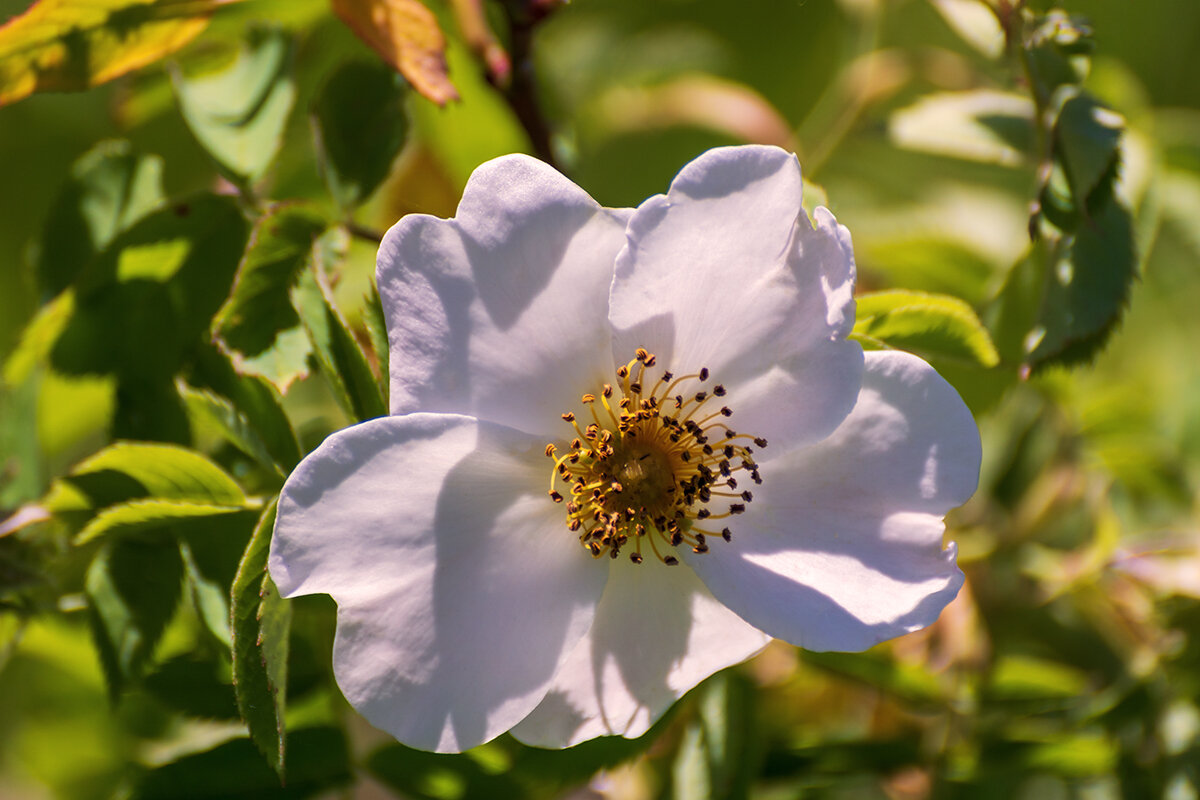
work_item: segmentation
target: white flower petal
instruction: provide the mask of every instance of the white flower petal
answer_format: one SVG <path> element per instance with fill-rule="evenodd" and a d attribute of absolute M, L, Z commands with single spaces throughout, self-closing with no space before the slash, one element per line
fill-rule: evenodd
<path fill-rule="evenodd" d="M 612 377 L 606 304 L 614 259 L 624 242 L 624 225 L 630 211 L 604 209 L 556 170 L 530 157 L 514 155 L 488 162 L 472 173 L 454 219 L 444 220 L 424 215 L 405 216 L 387 233 L 379 251 L 377 277 L 389 332 L 392 414 L 429 411 L 469 414 L 537 434 L 552 431 L 560 413 L 576 404 L 581 393 Z"/>
<path fill-rule="evenodd" d="M 833 430 L 853 405 L 860 379 L 861 357 L 858 348 L 843 341 L 853 327 L 855 267 L 849 233 L 824 209 L 817 209 L 814 228 L 802 210 L 800 170 L 794 155 L 778 148 L 761 146 L 713 149 L 681 170 L 667 194 L 653 197 L 637 208 L 628 226 L 628 243 L 617 258 L 611 301 L 614 356 L 618 363 L 629 359 L 635 347 L 646 347 L 673 371 L 693 371 L 705 365 L 729 391 L 733 408 L 754 426 L 754 435 L 777 438 L 783 433 L 795 444 L 819 440 Z M 770 393 L 800 388 L 800 400 Z"/>
<path fill-rule="evenodd" d="M 943 513 L 969 499 L 976 486 L 981 455 L 979 437 L 971 415 L 957 394 L 929 365 L 914 356 L 897 352 L 868 352 L 862 392 L 853 411 L 826 442 L 793 451 L 762 468 L 765 484 L 755 489 L 755 499 L 744 517 L 734 518 L 732 543 L 715 542 L 710 553 L 686 558 L 716 597 L 756 626 L 773 635 L 809 649 L 855 651 L 932 623 L 962 585 L 962 575 L 955 563 L 955 547 L 942 548 Z"/>
<path fill-rule="evenodd" d="M 580 641 L 559 672 L 543 702 L 511 732 L 525 743 L 548 747 L 565 747 L 602 735 L 617 734 L 631 738 L 642 735 L 676 699 L 714 672 L 747 659 L 766 645 L 770 638 L 743 621 L 713 598 L 692 571 L 683 566 L 669 567 L 650 557 L 640 566 L 621 559 L 611 563 L 611 574 L 590 632 Z"/>
<path fill-rule="evenodd" d="M 452 752 L 477 745 L 507 730 L 540 702 L 562 660 L 588 629 L 608 571 L 591 560 L 564 526 L 561 508 L 550 502 L 544 490 L 548 475 L 540 441 L 510 429 L 449 415 L 420 414 L 376 419 L 332 435 L 296 469 L 283 488 L 269 562 L 271 573 L 284 596 L 319 592 L 331 594 L 340 606 L 334 656 L 335 675 L 347 699 L 370 721 L 411 746 Z"/>

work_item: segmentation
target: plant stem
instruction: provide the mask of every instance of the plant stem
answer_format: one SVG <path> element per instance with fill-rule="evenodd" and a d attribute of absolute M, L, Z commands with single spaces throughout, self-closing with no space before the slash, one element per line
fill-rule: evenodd
<path fill-rule="evenodd" d="M 512 73 L 511 83 L 502 93 L 528 135 L 535 154 L 542 160 L 562 171 L 555 158 L 551 142 L 551 129 L 542 112 L 539 100 L 532 57 L 532 41 L 535 28 L 553 9 L 554 3 L 526 0 L 506 5 L 510 22 Z"/>

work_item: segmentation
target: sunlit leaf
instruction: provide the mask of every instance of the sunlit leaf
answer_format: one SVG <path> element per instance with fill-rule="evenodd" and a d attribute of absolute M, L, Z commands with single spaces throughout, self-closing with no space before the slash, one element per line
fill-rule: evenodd
<path fill-rule="evenodd" d="M 80 545 L 102 536 L 125 535 L 169 527 L 172 523 L 199 518 L 217 517 L 242 511 L 244 506 L 230 506 L 155 498 L 148 498 L 111 506 L 100 511 L 75 538 L 75 544 Z"/>
<path fill-rule="evenodd" d="M 334 11 L 353 31 L 388 63 L 404 76 L 418 93 L 440 106 L 459 98 L 447 74 L 444 37 L 433 13 L 418 0 L 331 0 Z"/>
<path fill-rule="evenodd" d="M 1015 699 L 1074 697 L 1086 690 L 1088 682 L 1086 675 L 1073 667 L 1053 661 L 1008 653 L 1000 658 L 991 673 L 988 689 L 993 696 Z"/>
<path fill-rule="evenodd" d="M 216 464 L 201 454 L 185 448 L 161 444 L 118 442 L 80 463 L 63 480 L 76 492 L 77 496 L 96 509 L 137 498 L 156 498 L 231 507 L 245 505 L 246 499 L 238 484 Z M 47 506 L 53 510 L 62 508 L 47 499 Z"/>
<path fill-rule="evenodd" d="M 311 349 L 300 330 L 300 321 L 290 301 L 289 292 L 312 257 L 313 240 L 327 227 L 323 219 L 305 207 L 281 205 L 269 209 L 255 224 L 247 250 L 239 265 L 232 291 L 214 319 L 214 333 L 224 348 L 233 354 L 239 371 L 263 376 L 282 388 L 307 372 L 307 357 Z"/>
<path fill-rule="evenodd" d="M 290 74 L 293 56 L 291 38 L 281 29 L 254 27 L 248 31 L 246 46 L 234 63 L 222 71 L 193 78 L 176 77 L 175 83 L 183 116 L 196 138 L 214 159 L 221 170 L 236 184 L 244 186 L 262 177 L 272 162 L 281 143 L 283 131 L 295 98 L 295 87 Z"/>
<path fill-rule="evenodd" d="M 126 141 L 104 141 L 74 163 L 69 177 L 56 199 L 42 233 L 41 246 L 36 265 L 39 287 L 44 297 L 56 295 L 70 284 L 79 271 L 120 232 L 163 202 L 162 175 L 162 160 L 156 156 L 139 156 Z"/>
<path fill-rule="evenodd" d="M 995 13 L 983 3 L 972 0 L 929 0 L 948 24 L 961 38 L 983 54 L 993 59 L 999 58 L 1004 51 L 1005 41 L 1004 32 Z"/>
<path fill-rule="evenodd" d="M 264 512 L 250 539 L 232 584 L 230 610 L 233 633 L 233 677 L 238 708 L 247 725 L 254 744 L 281 778 L 284 774 L 285 756 L 284 713 L 291 608 L 289 602 L 280 597 L 266 570 L 267 561 L 276 508 L 273 501 Z"/>
<path fill-rule="evenodd" d="M 1027 96 L 987 89 L 978 89 L 960 92 L 949 92 L 924 96 L 913 105 L 894 112 L 889 123 L 889 131 L 893 140 L 902 147 L 972 160 L 1015 166 L 1024 163 L 1033 139 L 1032 127 L 1033 105 Z"/>
<path fill-rule="evenodd" d="M 292 768 L 288 773 L 286 786 L 281 785 L 279 776 L 266 765 L 250 740 L 245 738 L 232 739 L 206 751 L 188 755 L 147 772 L 129 794 L 133 800 L 224 800 L 228 798 L 253 798 L 257 800 L 298 800 L 316 795 L 337 796 L 331 789 L 350 783 L 353 777 L 345 735 L 336 727 L 295 729 L 288 737 L 294 757 Z"/>
<path fill-rule="evenodd" d="M 1103 775 L 1111 773 L 1120 754 L 1118 745 L 1098 731 L 1093 733 L 1068 736 L 1037 744 L 1028 751 L 1025 761 L 1030 769 L 1050 772 L 1057 775 L 1086 777 Z"/>
<path fill-rule="evenodd" d="M 182 47 L 204 29 L 216 7 L 239 0 L 62 0 L 41 0 L 0 28 L 0 105 L 16 101 L 36 91 L 83 90 L 154 62 Z"/>
<path fill-rule="evenodd" d="M 178 602 L 183 575 L 183 570 L 177 543 L 171 536 L 157 539 L 119 538 L 111 540 L 98 553 L 87 572 L 85 587 L 93 636 L 107 678 L 111 696 L 115 699 L 124 686 L 139 678 Z"/>
<path fill-rule="evenodd" d="M 855 334 L 894 348 L 907 350 L 930 357 L 957 359 L 988 367 L 996 366 L 999 356 L 986 329 L 970 305 L 954 297 L 913 291 L 891 290 L 860 295 L 857 299 Z"/>
<path fill-rule="evenodd" d="M 69 322 L 75 310 L 74 292 L 63 292 L 48 303 L 42 306 L 22 332 L 20 340 L 4 364 L 3 377 L 5 382 L 14 385 L 23 383 L 38 365 L 47 361 L 56 341 Z"/>
<path fill-rule="evenodd" d="M 116 238 L 76 281 L 73 312 L 50 352 L 54 367 L 69 374 L 116 373 L 133 386 L 173 392 L 173 378 L 190 350 L 208 328 L 212 315 L 224 301 L 245 244 L 248 226 L 236 202 L 230 198 L 202 193 L 146 217 Z"/>
<path fill-rule="evenodd" d="M 305 273 L 293 292 L 293 302 L 313 345 L 317 361 L 345 411 L 355 420 L 365 420 L 385 415 L 387 410 L 380 387 L 359 344 L 339 311 L 334 305 L 327 288 L 321 284 L 320 279 L 311 273 Z"/>
<path fill-rule="evenodd" d="M 404 108 L 404 93 L 398 76 L 384 65 L 353 61 L 341 65 L 323 87 L 314 104 L 311 120 L 318 146 L 323 178 L 341 209 L 350 210 L 368 198 L 389 174 L 392 163 L 403 146 L 407 136 L 408 123 Z"/>

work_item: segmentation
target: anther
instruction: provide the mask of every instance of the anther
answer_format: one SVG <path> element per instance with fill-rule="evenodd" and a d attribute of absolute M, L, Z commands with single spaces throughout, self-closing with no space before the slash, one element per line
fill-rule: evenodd
<path fill-rule="evenodd" d="M 695 385 L 710 378 L 707 367 L 677 379 L 670 370 L 664 370 L 650 389 L 645 370 L 655 364 L 655 356 L 644 348 L 637 348 L 635 359 L 617 368 L 618 384 L 601 384 L 599 391 L 581 394 L 581 402 L 586 405 L 593 423 L 580 426 L 574 413 L 561 414 L 577 434 L 563 456 L 555 443 L 544 446 L 545 455 L 554 458 L 549 495 L 555 503 L 566 503 L 566 524 L 592 556 L 616 558 L 624 549 L 632 563 L 644 563 L 646 542 L 659 562 L 677 566 L 680 558 L 657 546 L 690 547 L 695 554 L 707 552 L 710 546 L 705 537 L 719 534 L 694 527 L 696 522 L 743 513 L 753 496 L 749 491 L 736 493 L 735 469 L 746 470 L 752 480 L 762 483 L 749 447 L 735 442 L 750 438 L 712 420 L 733 414 L 728 407 L 702 414 L 698 411 L 709 398 L 727 395 L 722 383 L 704 391 Z M 724 512 L 708 507 L 717 496 L 741 500 Z M 599 414 L 594 405 L 598 396 L 604 397 L 604 414 Z M 765 439 L 753 438 L 752 445 L 765 448 Z M 719 535 L 728 542 L 732 535 L 727 527 Z M 557 480 L 568 489 L 557 491 Z M 671 401 L 679 411 L 668 411 Z M 679 394 L 668 394 L 679 386 Z"/>

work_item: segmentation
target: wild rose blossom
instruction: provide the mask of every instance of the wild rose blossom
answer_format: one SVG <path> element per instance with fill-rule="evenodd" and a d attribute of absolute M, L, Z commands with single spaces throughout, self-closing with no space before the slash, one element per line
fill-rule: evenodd
<path fill-rule="evenodd" d="M 339 604 L 333 668 L 345 696 L 369 721 L 411 746 L 444 752 L 467 749 L 507 731 L 529 744 L 562 747 L 604 734 L 640 735 L 685 691 L 712 673 L 750 657 L 774 636 L 808 649 L 854 651 L 930 624 L 962 585 L 953 545 L 943 548 L 943 515 L 974 493 L 980 459 L 978 431 L 959 395 L 922 360 L 901 352 L 866 352 L 847 338 L 853 326 L 855 269 L 849 233 L 822 207 L 811 222 L 801 208 L 801 172 L 794 156 L 776 148 L 751 146 L 712 150 L 684 167 L 665 194 L 632 209 L 605 209 L 552 168 L 525 156 L 501 157 L 475 170 L 453 220 L 407 215 L 388 232 L 379 251 L 377 275 L 389 331 L 391 415 L 336 432 L 302 462 L 282 489 L 269 569 L 283 596 L 328 592 Z"/>

